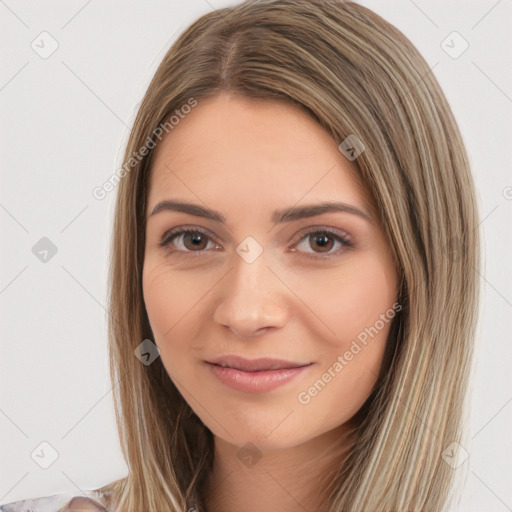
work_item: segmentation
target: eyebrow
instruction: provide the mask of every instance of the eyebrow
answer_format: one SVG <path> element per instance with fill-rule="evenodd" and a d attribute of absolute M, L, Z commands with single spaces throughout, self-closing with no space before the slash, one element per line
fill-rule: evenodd
<path fill-rule="evenodd" d="M 373 219 L 369 213 L 346 203 L 330 201 L 326 201 L 316 204 L 307 205 L 299 207 L 291 207 L 274 211 L 271 219 L 274 224 L 284 223 L 332 212 L 344 212 L 359 216 L 373 223 Z M 221 213 L 199 205 L 191 203 L 176 201 L 165 200 L 158 203 L 151 212 L 150 217 L 162 211 L 168 210 L 187 213 L 196 216 L 208 219 L 225 224 L 226 218 Z"/>

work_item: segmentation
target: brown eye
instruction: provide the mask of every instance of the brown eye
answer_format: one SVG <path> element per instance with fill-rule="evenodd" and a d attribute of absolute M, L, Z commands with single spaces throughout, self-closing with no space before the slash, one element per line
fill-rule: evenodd
<path fill-rule="evenodd" d="M 207 237 L 203 234 L 198 232 L 188 232 L 183 234 L 182 242 L 185 247 L 190 250 L 200 250 L 205 248 L 206 246 Z"/>
<path fill-rule="evenodd" d="M 199 255 L 206 251 L 209 243 L 214 245 L 209 234 L 197 229 L 174 229 L 164 234 L 160 243 L 160 247 L 169 247 L 173 252 L 180 253 L 195 253 Z"/>
<path fill-rule="evenodd" d="M 309 237 L 311 247 L 315 250 L 315 244 L 319 248 L 319 252 L 329 252 L 332 248 L 334 244 L 333 237 L 324 233 L 320 232 L 319 234 L 310 234 Z"/>
<path fill-rule="evenodd" d="M 341 255 L 346 250 L 354 246 L 349 235 L 344 232 L 336 232 L 329 229 L 310 230 L 303 235 L 296 247 L 292 252 L 303 252 L 307 257 L 320 258 Z"/>

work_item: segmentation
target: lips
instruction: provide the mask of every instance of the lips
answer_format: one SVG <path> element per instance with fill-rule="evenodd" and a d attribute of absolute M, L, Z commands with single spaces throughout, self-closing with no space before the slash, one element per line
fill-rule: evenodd
<path fill-rule="evenodd" d="M 296 368 L 298 368 L 312 364 L 308 362 L 303 363 L 280 359 L 270 358 L 262 358 L 250 360 L 239 356 L 232 355 L 228 355 L 213 359 L 207 362 L 218 366 L 230 368 L 246 372 L 260 372 Z"/>
<path fill-rule="evenodd" d="M 281 388 L 286 389 L 286 385 L 299 378 L 303 378 L 315 363 L 300 363 L 287 360 L 272 358 L 263 358 L 250 360 L 235 355 L 219 357 L 210 361 L 205 361 L 205 365 L 210 373 L 220 383 L 240 393 L 265 394 Z"/>

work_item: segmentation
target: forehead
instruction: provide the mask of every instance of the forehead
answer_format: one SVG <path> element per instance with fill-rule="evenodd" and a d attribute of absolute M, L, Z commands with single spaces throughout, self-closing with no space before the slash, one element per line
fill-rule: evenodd
<path fill-rule="evenodd" d="M 156 147 L 151 172 L 149 205 L 166 198 L 170 192 L 177 197 L 199 197 L 204 200 L 215 201 L 229 196 L 232 200 L 236 197 L 244 201 L 247 207 L 252 201 L 262 209 L 267 204 L 295 202 L 306 196 L 309 200 L 318 199 L 348 200 L 361 207 L 369 206 L 365 191 L 357 179 L 357 167 L 339 151 L 335 142 L 320 125 L 298 108 L 283 102 L 220 95 L 199 101 L 197 106 L 180 120 Z"/>

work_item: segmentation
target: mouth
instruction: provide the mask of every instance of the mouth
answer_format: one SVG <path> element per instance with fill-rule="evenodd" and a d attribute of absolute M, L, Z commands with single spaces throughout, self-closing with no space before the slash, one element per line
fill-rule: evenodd
<path fill-rule="evenodd" d="M 248 393 L 264 393 L 272 391 L 304 375 L 309 371 L 309 367 L 315 364 L 314 362 L 303 363 L 271 358 L 265 358 L 250 360 L 237 356 L 225 356 L 204 362 L 217 381 L 239 392 Z"/>
<path fill-rule="evenodd" d="M 313 364 L 310 362 L 305 362 L 305 363 L 273 358 L 262 358 L 250 360 L 239 356 L 229 355 L 213 359 L 205 362 L 221 367 L 250 373 L 257 372 L 263 372 L 301 368 Z"/>

